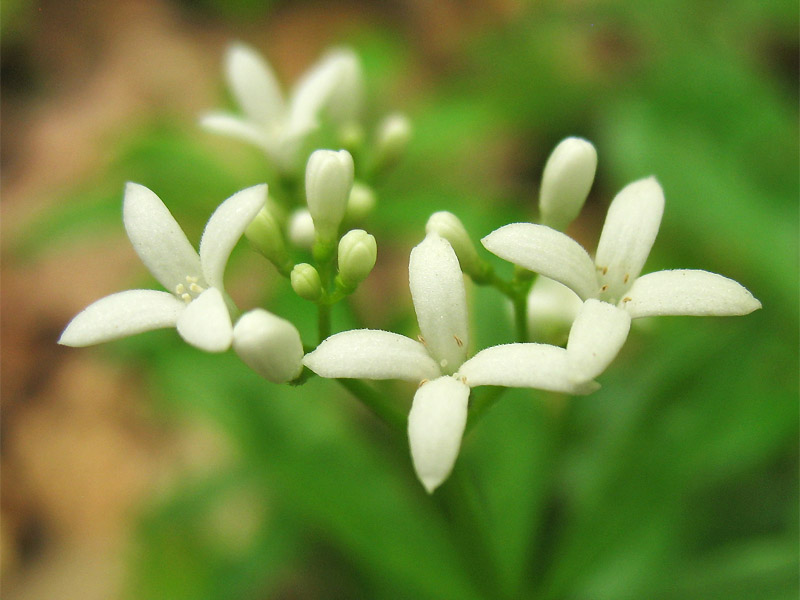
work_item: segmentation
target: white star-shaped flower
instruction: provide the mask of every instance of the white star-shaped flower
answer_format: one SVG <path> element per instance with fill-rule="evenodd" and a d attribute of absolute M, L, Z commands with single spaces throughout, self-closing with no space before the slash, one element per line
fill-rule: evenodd
<path fill-rule="evenodd" d="M 664 208 L 664 195 L 661 187 L 653 177 L 631 183 L 618 193 L 610 205 L 594 261 L 573 238 L 547 226 L 527 223 L 509 224 L 491 233 L 482 240 L 483 245 L 494 254 L 515 264 L 560 282 L 574 291 L 582 300 L 597 299 L 609 304 L 633 318 L 661 315 L 733 316 L 748 314 L 762 306 L 741 284 L 720 275 L 700 270 L 666 270 L 639 276 L 658 232 Z M 625 320 L 619 317 L 620 327 Z"/>
<path fill-rule="evenodd" d="M 210 352 L 222 352 L 231 346 L 233 334 L 229 302 L 223 287 L 223 275 L 230 253 L 247 226 L 266 203 L 267 186 L 262 184 L 238 192 L 221 204 L 208 221 L 201 240 L 198 255 L 169 211 L 156 194 L 142 185 L 127 183 L 123 205 L 123 220 L 129 239 L 140 258 L 153 275 L 169 292 L 150 290 L 130 290 L 112 294 L 93 303 L 71 321 L 58 342 L 68 346 L 87 346 L 159 328 L 175 327 L 183 339 L 192 345 Z"/>
<path fill-rule="evenodd" d="M 467 408 L 470 388 L 482 385 L 535 388 L 575 394 L 591 392 L 599 386 L 588 378 L 577 380 L 573 373 L 605 368 L 592 356 L 598 337 L 605 335 L 592 327 L 583 329 L 583 324 L 595 322 L 593 311 L 607 312 L 600 302 L 589 305 L 585 316 L 577 319 L 567 349 L 543 344 L 509 344 L 486 348 L 467 361 L 468 326 L 464 280 L 456 255 L 448 242 L 434 233 L 429 233 L 425 240 L 412 250 L 409 263 L 410 288 L 421 334 L 419 341 L 383 330 L 353 330 L 332 335 L 304 358 L 305 364 L 320 376 L 333 378 L 396 379 L 420 382 L 408 419 L 408 430 L 411 453 L 416 473 L 426 489 L 431 492 L 447 478 L 457 457 L 467 418 Z M 614 344 L 615 338 L 606 336 L 599 343 Z M 616 352 L 608 350 L 602 353 L 600 360 Z"/>
<path fill-rule="evenodd" d="M 333 120 L 352 120 L 360 108 L 362 97 L 360 65 L 355 54 L 348 49 L 337 49 L 329 52 L 298 81 L 289 97 L 285 98 L 277 79 L 269 64 L 253 49 L 240 43 L 231 46 L 226 55 L 225 72 L 232 94 L 244 114 L 242 117 L 224 112 L 209 113 L 201 118 L 201 125 L 207 130 L 231 136 L 259 146 L 282 170 L 291 171 L 299 167 L 299 151 L 308 135 L 318 128 L 320 112 L 325 108 Z"/>

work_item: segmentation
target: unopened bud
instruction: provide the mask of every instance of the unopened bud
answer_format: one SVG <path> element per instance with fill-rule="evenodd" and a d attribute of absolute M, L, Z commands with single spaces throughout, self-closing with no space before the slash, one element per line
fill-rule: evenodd
<path fill-rule="evenodd" d="M 485 268 L 477 253 L 476 249 L 463 224 L 454 214 L 446 211 L 440 211 L 431 215 L 426 224 L 426 233 L 435 233 L 449 242 L 456 254 L 462 270 L 472 277 L 481 276 Z"/>
<path fill-rule="evenodd" d="M 360 182 L 356 181 L 352 187 L 348 201 L 346 212 L 348 219 L 359 221 L 365 218 L 373 209 L 376 203 L 375 194 L 370 186 Z"/>
<path fill-rule="evenodd" d="M 354 166 L 352 157 L 348 151 L 317 150 L 311 155 L 307 164 L 305 182 L 308 208 L 313 220 L 316 233 L 319 240 L 330 241 L 335 239 L 345 212 L 354 176 Z"/>
<path fill-rule="evenodd" d="M 350 231 L 341 238 L 338 248 L 338 266 L 340 279 L 346 286 L 354 288 L 368 276 L 376 263 L 377 251 L 377 246 L 375 238 L 363 230 L 357 229 Z"/>
<path fill-rule="evenodd" d="M 294 246 L 301 248 L 310 249 L 314 242 L 315 232 L 313 220 L 308 210 L 303 208 L 293 212 L 289 218 L 288 229 L 288 235 L 289 239 Z"/>
<path fill-rule="evenodd" d="M 322 297 L 323 291 L 321 280 L 318 271 L 311 265 L 307 263 L 301 263 L 294 266 L 290 275 L 290 279 L 293 290 L 301 297 L 312 302 L 316 302 Z"/>
<path fill-rule="evenodd" d="M 277 220 L 267 208 L 263 208 L 246 228 L 245 236 L 255 249 L 276 265 L 279 269 L 283 267 L 288 259 L 284 238 Z"/>
<path fill-rule="evenodd" d="M 401 158 L 407 147 L 411 137 L 411 123 L 405 115 L 397 113 L 387 116 L 378 126 L 375 143 L 376 153 L 376 169 L 381 170 L 392 167 Z"/>
<path fill-rule="evenodd" d="M 566 341 L 572 324 L 582 304 L 580 298 L 570 289 L 562 284 L 544 276 L 539 276 L 534 283 L 527 298 L 528 323 L 528 332 L 532 341 L 559 345 L 563 345 Z"/>
<path fill-rule="evenodd" d="M 284 383 L 297 378 L 302 370 L 303 346 L 298 330 L 288 321 L 261 309 L 254 309 L 241 316 L 233 329 L 233 348 L 242 360 L 257 373 L 273 383 Z"/>
<path fill-rule="evenodd" d="M 593 145 L 586 140 L 571 136 L 559 143 L 549 157 L 543 172 L 539 203 L 542 223 L 559 230 L 565 229 L 578 215 L 590 190 L 595 174 L 597 163 L 597 154 Z"/>

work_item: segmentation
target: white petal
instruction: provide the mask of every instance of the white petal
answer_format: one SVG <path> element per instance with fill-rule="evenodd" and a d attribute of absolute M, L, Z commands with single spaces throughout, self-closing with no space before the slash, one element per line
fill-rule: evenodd
<path fill-rule="evenodd" d="M 531 343 L 516 343 L 491 347 L 481 351 L 463 364 L 456 377 L 460 378 L 470 387 L 489 385 L 509 387 L 526 387 L 572 394 L 586 394 L 596 390 L 599 386 L 593 382 L 579 382 L 574 378 L 568 354 L 565 349 L 545 344 Z"/>
<path fill-rule="evenodd" d="M 519 223 L 503 226 L 482 239 L 482 243 L 489 251 L 502 258 L 527 269 L 541 274 L 562 283 L 573 290 L 583 299 L 593 297 L 597 290 L 597 280 L 594 263 L 584 249 L 570 237 L 547 226 L 525 223 Z"/>
<path fill-rule="evenodd" d="M 123 220 L 128 235 L 135 250 L 145 265 L 153 275 L 168 291 L 173 292 L 178 284 L 185 284 L 187 276 L 201 278 L 202 274 L 198 255 L 169 211 L 157 195 L 144 186 L 129 182 L 126 186 L 123 207 Z"/>
<path fill-rule="evenodd" d="M 621 303 L 633 318 L 662 315 L 721 316 L 734 316 L 748 314 L 762 307 L 761 303 L 746 289 L 737 282 L 720 275 L 700 270 L 667 270 L 648 274 L 638 278 Z"/>
<path fill-rule="evenodd" d="M 130 290 L 110 295 L 93 303 L 76 316 L 69 324 L 57 343 L 69 346 L 80 347 L 104 342 L 155 329 L 175 326 L 179 316 L 185 308 L 185 304 L 169 293 L 151 290 Z"/>
<path fill-rule="evenodd" d="M 335 123 L 346 125 L 357 121 L 363 108 L 364 86 L 362 70 L 358 57 L 352 50 L 345 48 L 340 48 L 329 51 L 324 60 L 333 63 L 339 72 L 326 106 L 327 113 Z"/>
<path fill-rule="evenodd" d="M 457 257 L 449 243 L 432 232 L 412 250 L 409 262 L 409 280 L 412 297 L 422 337 L 430 355 L 439 363 L 443 373 L 451 374 L 457 370 L 466 357 L 468 341 L 468 330 L 465 285 Z"/>
<path fill-rule="evenodd" d="M 238 42 L 229 48 L 226 58 L 226 75 L 233 94 L 248 118 L 262 124 L 266 124 L 281 120 L 284 114 L 284 102 L 280 86 L 269 64 L 265 62 L 261 56 L 251 48 Z"/>
<path fill-rule="evenodd" d="M 617 302 L 638 276 L 646 261 L 659 229 L 664 207 L 664 197 L 662 189 L 655 178 L 651 177 L 631 183 L 618 193 L 610 205 L 600 238 L 595 260 L 601 280 L 601 285 L 608 285 L 606 296 Z"/>
<path fill-rule="evenodd" d="M 209 288 L 189 304 L 178 318 L 177 325 L 178 332 L 186 342 L 202 350 L 209 352 L 223 352 L 230 347 L 232 340 L 232 326 L 229 312 L 220 290 L 216 288 Z"/>
<path fill-rule="evenodd" d="M 312 352 L 305 356 L 304 363 L 313 371 L 323 377 L 333 378 L 396 379 L 414 381 L 435 378 L 441 374 L 436 363 L 428 354 L 423 345 L 404 336 L 381 330 L 370 330 L 362 329 L 338 333 L 326 339 Z"/>
<path fill-rule="evenodd" d="M 265 204 L 267 195 L 267 184 L 261 184 L 239 191 L 222 203 L 211 216 L 205 228 L 200 244 L 200 258 L 205 279 L 209 285 L 223 289 L 223 276 L 227 261 L 233 248 L 248 226 Z"/>
<path fill-rule="evenodd" d="M 312 67 L 298 82 L 293 89 L 290 101 L 286 135 L 301 136 L 317 126 L 319 113 L 322 108 L 329 100 L 342 73 L 342 64 L 339 56 L 334 54 L 325 57 Z"/>
<path fill-rule="evenodd" d="M 216 112 L 203 115 L 200 120 L 201 127 L 208 131 L 233 137 L 260 147 L 271 154 L 277 146 L 277 140 L 269 138 L 267 131 L 263 127 L 229 114 Z"/>
<path fill-rule="evenodd" d="M 466 422 L 469 392 L 469 387 L 448 375 L 426 383 L 417 390 L 408 419 L 408 430 L 411 455 L 416 473 L 428 493 L 432 493 L 449 475 L 457 458 Z"/>
<path fill-rule="evenodd" d="M 255 371 L 273 383 L 285 383 L 298 377 L 303 369 L 303 348 L 299 333 L 292 323 L 262 309 L 255 309 L 241 316 L 233 330 L 233 347 L 242 360 Z"/>
<path fill-rule="evenodd" d="M 631 319 L 626 311 L 608 303 L 589 298 L 582 306 L 571 328 L 566 349 L 574 372 L 574 377 L 580 381 L 589 381 L 600 375 L 613 360 L 626 341 L 630 327 Z"/>

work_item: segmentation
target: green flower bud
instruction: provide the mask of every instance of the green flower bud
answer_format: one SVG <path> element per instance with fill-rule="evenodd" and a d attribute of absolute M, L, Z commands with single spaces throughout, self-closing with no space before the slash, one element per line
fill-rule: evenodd
<path fill-rule="evenodd" d="M 303 366 L 302 361 L 304 353 L 301 338 L 296 328 L 288 321 L 261 309 L 255 309 L 242 315 L 233 329 L 233 348 L 243 361 L 257 373 L 274 383 L 284 383 L 297 378 L 301 373 Z"/>
<path fill-rule="evenodd" d="M 373 209 L 376 202 L 374 193 L 371 187 L 363 183 L 355 181 L 352 187 L 348 201 L 346 212 L 348 218 L 355 221 L 359 221 L 365 218 Z"/>
<path fill-rule="evenodd" d="M 344 216 L 354 177 L 354 166 L 352 156 L 346 151 L 318 150 L 311 154 L 307 165 L 305 182 L 308 208 L 313 220 L 317 238 L 324 241 L 330 241 L 336 238 L 340 224 Z"/>
<path fill-rule="evenodd" d="M 462 270 L 472 277 L 479 277 L 483 275 L 486 267 L 479 257 L 474 245 L 461 221 L 452 213 L 445 211 L 440 211 L 431 215 L 426 224 L 426 233 L 436 233 L 449 242 L 456 254 Z"/>
<path fill-rule="evenodd" d="M 322 297 L 323 291 L 321 280 L 318 271 L 311 265 L 307 263 L 301 263 L 294 266 L 291 272 L 290 277 L 291 285 L 294 291 L 301 297 L 312 302 L 316 302 Z"/>
<path fill-rule="evenodd" d="M 559 230 L 565 229 L 578 215 L 585 201 L 594 178 L 597 164 L 597 154 L 593 145 L 586 140 L 571 136 L 559 143 L 548 159 L 543 172 L 539 203 L 542 223 Z"/>
<path fill-rule="evenodd" d="M 375 168 L 379 170 L 390 168 L 399 160 L 407 148 L 411 135 L 411 124 L 406 116 L 398 113 L 387 116 L 379 125 L 376 133 L 375 148 L 376 153 Z"/>
<path fill-rule="evenodd" d="M 363 230 L 357 229 L 350 231 L 341 238 L 338 248 L 338 261 L 339 277 L 345 286 L 354 288 L 367 277 L 375 265 L 377 254 L 377 246 L 375 238 Z"/>
<path fill-rule="evenodd" d="M 284 268 L 289 259 L 281 229 L 273 214 L 266 207 L 261 210 L 247 227 L 245 231 L 245 236 L 255 249 L 276 265 L 280 269 Z"/>

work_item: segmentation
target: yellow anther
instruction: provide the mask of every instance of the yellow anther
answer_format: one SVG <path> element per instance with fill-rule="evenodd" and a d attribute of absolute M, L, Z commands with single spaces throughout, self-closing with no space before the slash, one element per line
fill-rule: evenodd
<path fill-rule="evenodd" d="M 426 345 L 426 341 L 425 340 L 420 333 L 417 337 L 418 341 L 424 345 Z"/>
<path fill-rule="evenodd" d="M 624 303 L 626 303 L 632 300 L 632 298 L 630 297 L 626 297 L 622 299 L 623 304 Z"/>
<path fill-rule="evenodd" d="M 602 286 L 600 290 L 601 292 L 605 292 L 608 288 L 608 285 L 606 284 Z"/>
<path fill-rule="evenodd" d="M 428 383 L 429 380 L 426 378 L 421 380 L 418 387 L 421 387 L 427 383 Z"/>
<path fill-rule="evenodd" d="M 186 290 L 185 286 L 182 284 L 178 284 L 175 289 L 176 294 L 180 296 L 182 296 L 185 294 Z"/>
<path fill-rule="evenodd" d="M 183 293 L 181 296 L 181 297 L 188 305 L 192 300 L 192 298 L 190 294 L 188 293 Z"/>
<path fill-rule="evenodd" d="M 199 280 L 199 278 L 195 276 L 186 276 L 186 279 L 188 283 L 197 283 Z"/>
<path fill-rule="evenodd" d="M 629 279 L 630 275 L 626 273 L 623 279 L 623 283 L 627 283 Z"/>
<path fill-rule="evenodd" d="M 204 291 L 204 288 L 203 288 L 196 283 L 192 282 L 189 287 L 190 291 L 196 293 L 200 293 Z"/>
<path fill-rule="evenodd" d="M 453 336 L 456 342 L 459 347 L 463 347 L 463 341 L 456 335 Z"/>

